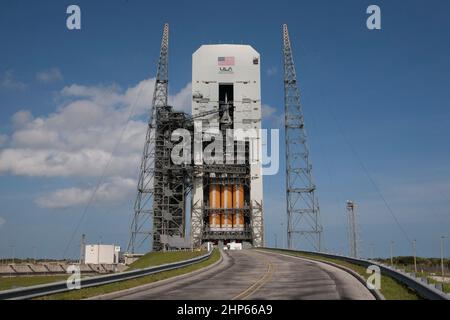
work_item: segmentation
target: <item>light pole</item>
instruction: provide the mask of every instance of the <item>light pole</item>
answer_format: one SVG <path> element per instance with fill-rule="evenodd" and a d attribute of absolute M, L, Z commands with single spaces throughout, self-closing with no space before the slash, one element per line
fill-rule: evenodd
<path fill-rule="evenodd" d="M 375 256 L 374 255 L 374 243 L 372 243 L 370 244 L 371 254 L 371 259 L 373 260 Z"/>
<path fill-rule="evenodd" d="M 416 239 L 414 239 L 413 242 L 413 249 L 414 265 L 414 271 L 417 275 L 417 258 L 416 243 Z"/>
<path fill-rule="evenodd" d="M 275 243 L 275 248 L 278 248 L 277 239 L 277 233 L 274 233 Z"/>
<path fill-rule="evenodd" d="M 36 246 L 31 247 L 33 248 L 34 262 L 35 265 L 37 263 L 36 250 Z"/>
<path fill-rule="evenodd" d="M 15 262 L 15 246 L 13 245 L 11 245 L 12 260 L 12 264 L 16 263 Z"/>
<path fill-rule="evenodd" d="M 393 260 L 393 251 L 394 241 L 391 241 L 390 246 L 390 253 L 391 267 L 395 266 L 394 265 Z"/>
<path fill-rule="evenodd" d="M 97 254 L 97 263 L 100 264 L 100 249 L 101 239 L 101 235 L 98 243 Z"/>
<path fill-rule="evenodd" d="M 442 282 L 444 282 L 444 239 L 446 238 L 445 236 L 441 236 L 441 268 Z"/>
<path fill-rule="evenodd" d="M 83 233 L 81 237 L 80 250 L 80 258 L 79 265 L 84 264 L 85 256 L 85 246 L 86 248 L 85 241 L 86 237 L 84 233 Z"/>

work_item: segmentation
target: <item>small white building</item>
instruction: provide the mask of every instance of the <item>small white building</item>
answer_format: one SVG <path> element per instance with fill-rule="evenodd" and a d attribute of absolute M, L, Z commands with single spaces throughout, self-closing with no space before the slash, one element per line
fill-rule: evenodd
<path fill-rule="evenodd" d="M 121 247 L 113 245 L 95 244 L 91 244 L 89 245 L 85 245 L 85 264 L 118 264 L 119 260 L 120 248 Z"/>
<path fill-rule="evenodd" d="M 242 250 L 242 243 L 237 243 L 233 241 L 233 242 L 228 243 L 227 246 L 228 250 Z"/>

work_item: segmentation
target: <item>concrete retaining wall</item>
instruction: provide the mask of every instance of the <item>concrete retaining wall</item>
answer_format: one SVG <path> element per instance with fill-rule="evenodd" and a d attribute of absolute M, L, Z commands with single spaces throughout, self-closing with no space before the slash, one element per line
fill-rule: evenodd
<path fill-rule="evenodd" d="M 22 264 L 16 264 L 0 265 L 0 276 L 11 275 L 32 275 L 55 274 L 67 274 L 67 268 L 73 264 L 66 263 L 62 263 L 52 262 L 50 263 Z M 127 267 L 123 265 L 103 264 L 101 265 L 81 265 L 80 268 L 81 273 L 94 273 L 103 274 L 124 271 Z"/>

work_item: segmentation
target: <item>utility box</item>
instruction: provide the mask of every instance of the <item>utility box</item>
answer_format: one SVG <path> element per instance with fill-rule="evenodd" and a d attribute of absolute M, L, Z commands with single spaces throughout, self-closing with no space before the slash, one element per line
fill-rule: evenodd
<path fill-rule="evenodd" d="M 120 246 L 111 245 L 95 244 L 85 245 L 85 264 L 119 264 Z"/>

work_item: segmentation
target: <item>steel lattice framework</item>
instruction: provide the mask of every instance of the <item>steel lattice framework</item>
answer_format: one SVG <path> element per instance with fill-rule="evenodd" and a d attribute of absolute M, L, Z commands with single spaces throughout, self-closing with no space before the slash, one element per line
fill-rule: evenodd
<path fill-rule="evenodd" d="M 169 24 L 164 25 L 155 85 L 145 142 L 141 163 L 137 189 L 138 191 L 134 207 L 134 214 L 131 226 L 131 235 L 128 247 L 128 251 L 133 253 L 145 242 L 153 235 L 153 248 L 158 245 L 158 239 L 155 240 L 158 230 L 162 233 L 162 222 L 159 214 L 155 214 L 154 197 L 155 199 L 155 168 L 159 167 L 155 156 L 156 140 L 157 119 L 162 111 L 167 107 L 168 99 L 168 63 L 169 41 Z"/>
<path fill-rule="evenodd" d="M 153 251 L 159 251 L 186 245 L 186 200 L 195 183 L 207 187 L 210 183 L 232 185 L 238 182 L 250 193 L 250 168 L 247 163 L 244 169 L 235 164 L 214 166 L 199 164 L 190 165 L 173 163 L 171 155 L 173 146 L 172 133 L 177 129 L 184 128 L 193 134 L 195 120 L 202 120 L 205 116 L 223 112 L 233 106 L 225 100 L 226 107 L 208 111 L 190 116 L 182 112 L 176 112 L 168 103 L 168 76 L 169 26 L 165 23 L 163 34 L 153 97 L 141 163 L 137 189 L 137 195 L 134 207 L 134 213 L 131 225 L 131 235 L 127 251 L 134 254 L 143 244 L 148 243 Z M 210 208 L 201 201 L 194 202 L 192 197 L 191 210 L 191 246 L 201 246 L 203 240 L 212 239 L 226 240 L 230 238 L 244 240 L 253 240 L 253 246 L 263 246 L 263 230 L 262 201 L 253 201 L 241 209 L 249 222 L 248 230 L 243 232 L 239 231 L 211 235 L 204 222 L 209 218 L 208 213 Z M 247 148 L 244 156 L 248 158 Z"/>
<path fill-rule="evenodd" d="M 314 249 L 319 251 L 321 246 L 321 239 L 322 227 L 320 222 L 320 218 L 318 200 L 316 194 L 316 188 L 312 176 L 312 167 L 309 157 L 309 151 L 303 113 L 300 102 L 300 97 L 292 51 L 287 25 L 283 24 L 284 84 L 285 122 L 286 164 L 286 179 L 287 223 L 287 234 L 288 248 L 295 249 L 300 241 L 307 240 Z"/>

